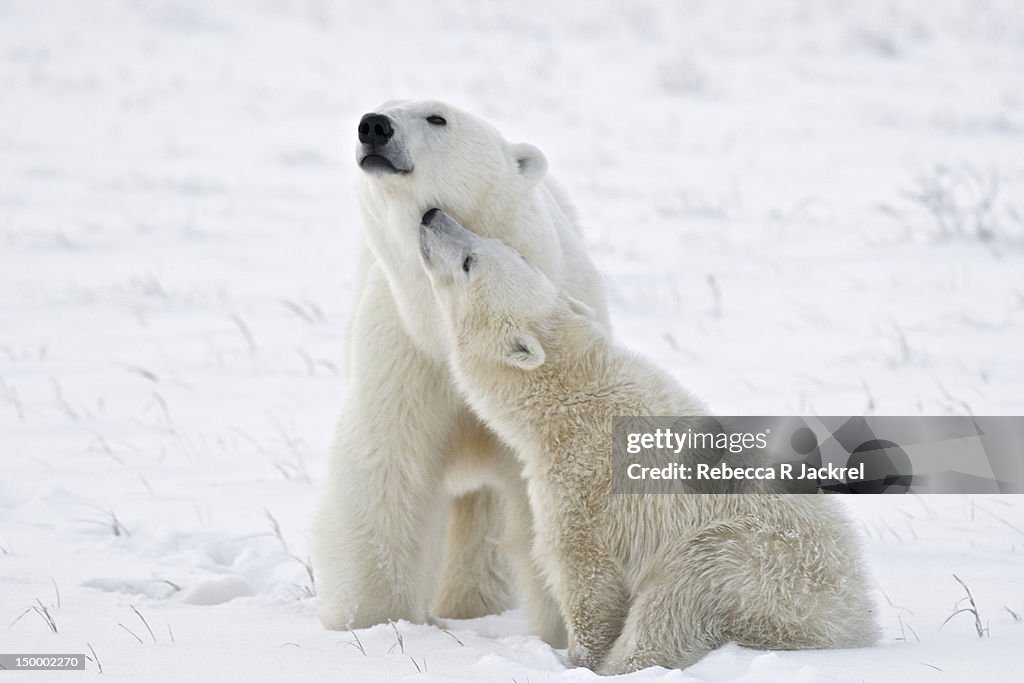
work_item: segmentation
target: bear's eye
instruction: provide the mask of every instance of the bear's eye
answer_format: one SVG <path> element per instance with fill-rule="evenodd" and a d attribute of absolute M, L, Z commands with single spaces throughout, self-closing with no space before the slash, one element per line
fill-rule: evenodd
<path fill-rule="evenodd" d="M 467 273 L 469 273 L 474 263 L 474 259 L 472 255 L 468 255 L 464 260 L 462 266 L 462 270 Z"/>
<path fill-rule="evenodd" d="M 447 121 L 442 117 L 438 115 L 431 115 L 426 118 L 427 121 L 433 125 L 442 126 L 446 125 Z"/>

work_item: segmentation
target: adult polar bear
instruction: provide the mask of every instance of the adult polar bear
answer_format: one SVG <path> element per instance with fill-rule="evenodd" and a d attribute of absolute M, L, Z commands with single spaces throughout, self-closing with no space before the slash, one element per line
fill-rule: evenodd
<path fill-rule="evenodd" d="M 539 634 L 555 646 L 564 643 L 564 628 L 553 601 L 549 599 L 530 560 L 531 517 L 518 463 L 466 407 L 448 367 L 448 333 L 418 256 L 419 222 L 425 210 L 439 206 L 469 228 L 510 243 L 564 290 L 593 307 L 604 325 L 608 325 L 603 283 L 586 253 L 571 209 L 546 177 L 547 163 L 541 151 L 532 145 L 507 143 L 494 127 L 449 105 L 437 101 L 389 102 L 360 119 L 356 157 L 361 170 L 356 186 L 366 233 L 353 320 L 349 332 L 349 398 L 339 423 L 313 537 L 313 560 L 322 604 L 321 619 L 328 628 L 360 627 L 399 618 L 421 623 L 430 616 L 473 617 L 509 608 L 513 592 L 506 578 L 510 567 Z"/>

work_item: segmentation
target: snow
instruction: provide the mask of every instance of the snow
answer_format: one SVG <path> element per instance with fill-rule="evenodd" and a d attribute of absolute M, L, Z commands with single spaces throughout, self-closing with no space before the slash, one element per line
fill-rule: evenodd
<path fill-rule="evenodd" d="M 895 2 L 472 3 L 122 0 L 2 2 L 0 11 L 0 652 L 95 652 L 109 678 L 152 681 L 278 680 L 579 681 L 596 679 L 529 634 L 521 611 L 435 627 L 398 622 L 345 634 L 321 629 L 306 565 L 310 517 L 344 391 L 342 341 L 349 313 L 359 221 L 353 194 L 353 134 L 358 116 L 387 98 L 437 96 L 492 120 L 511 139 L 536 143 L 580 209 L 592 255 L 608 279 L 617 335 L 666 367 L 721 414 L 1022 414 L 1024 377 L 1024 14 L 1016 0 Z M 885 632 L 880 646 L 854 651 L 759 652 L 728 645 L 685 672 L 650 669 L 623 681 L 1018 680 L 1024 608 L 1024 499 L 949 496 L 844 498 L 863 532 Z M 954 572 L 970 587 L 987 634 L 979 639 L 970 613 L 944 620 L 965 602 Z M 4 674 L 12 680 L 80 680 L 97 672 L 87 673 Z M 45 607 L 58 628 L 52 631 L 32 606 Z"/>

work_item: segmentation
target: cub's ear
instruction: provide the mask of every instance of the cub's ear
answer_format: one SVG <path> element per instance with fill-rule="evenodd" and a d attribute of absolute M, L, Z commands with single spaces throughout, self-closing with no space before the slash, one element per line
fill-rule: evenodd
<path fill-rule="evenodd" d="M 509 339 L 506 360 L 511 365 L 530 372 L 541 366 L 545 360 L 545 352 L 538 339 L 534 336 L 525 332 L 518 332 Z"/>
<path fill-rule="evenodd" d="M 589 319 L 596 319 L 596 312 L 593 308 L 579 300 L 572 297 L 567 297 L 569 307 L 572 312 Z"/>
<path fill-rule="evenodd" d="M 535 146 L 525 143 L 519 143 L 511 145 L 511 154 L 520 175 L 529 180 L 536 182 L 544 178 L 547 171 L 547 163 L 546 158 L 542 151 Z"/>

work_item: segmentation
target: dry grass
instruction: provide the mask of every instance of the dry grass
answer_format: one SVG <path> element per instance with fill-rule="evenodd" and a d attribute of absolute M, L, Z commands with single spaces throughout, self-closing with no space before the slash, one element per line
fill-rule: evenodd
<path fill-rule="evenodd" d="M 981 618 L 972 594 L 968 586 L 955 574 L 953 574 L 954 579 L 963 587 L 966 593 L 966 597 L 960 599 L 957 603 L 958 607 L 965 599 L 969 602 L 970 607 L 964 607 L 956 609 L 941 625 L 940 629 L 954 617 L 961 613 L 967 613 L 973 615 L 975 628 L 978 636 L 983 637 L 989 634 L 989 629 L 982 626 Z"/>

